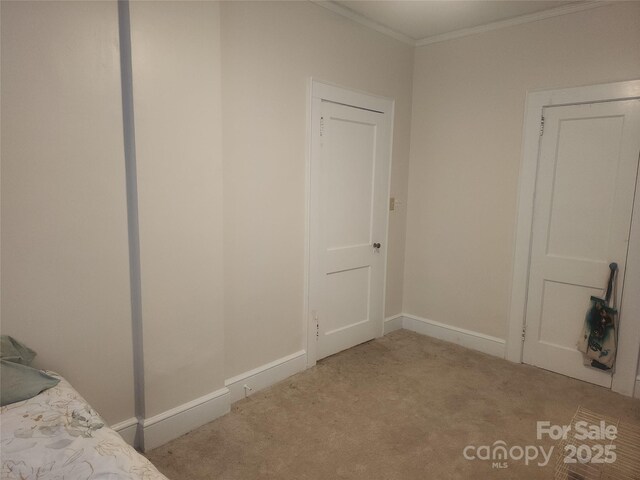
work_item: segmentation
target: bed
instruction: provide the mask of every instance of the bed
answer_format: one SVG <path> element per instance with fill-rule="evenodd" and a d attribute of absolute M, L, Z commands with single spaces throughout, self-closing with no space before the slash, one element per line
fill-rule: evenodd
<path fill-rule="evenodd" d="M 45 372 L 50 375 L 61 379 L 58 384 L 29 399 L 1 407 L 0 411 L 1 449 L 1 466 L 0 475 L 2 479 L 38 480 L 69 479 L 77 480 L 100 479 L 123 479 L 168 480 L 151 463 L 123 440 L 115 431 L 108 427 L 102 419 L 71 385 L 65 379 L 53 372 Z"/>

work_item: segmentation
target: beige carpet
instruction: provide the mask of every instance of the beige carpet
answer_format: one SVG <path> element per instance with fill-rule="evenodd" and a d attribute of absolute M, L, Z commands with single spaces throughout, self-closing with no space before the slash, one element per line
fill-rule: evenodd
<path fill-rule="evenodd" d="M 492 468 L 491 461 L 465 460 L 462 450 L 468 445 L 491 445 L 501 439 L 509 446 L 541 445 L 546 448 L 557 443 L 548 439 L 536 441 L 536 420 L 548 420 L 556 424 L 569 424 L 578 406 L 635 423 L 640 423 L 640 401 L 621 396 L 605 389 L 526 365 L 519 365 L 403 330 L 401 330 L 320 361 L 315 367 L 235 404 L 231 413 L 149 453 L 148 457 L 170 479 L 297 479 L 524 479 L 553 478 L 554 458 L 546 468 L 509 460 L 507 469 Z"/>

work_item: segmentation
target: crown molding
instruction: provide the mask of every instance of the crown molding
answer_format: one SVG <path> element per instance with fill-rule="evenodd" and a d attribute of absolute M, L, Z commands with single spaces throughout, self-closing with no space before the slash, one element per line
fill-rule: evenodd
<path fill-rule="evenodd" d="M 312 3 L 332 11 L 355 22 L 386 35 L 413 47 L 417 45 L 415 39 L 389 28 L 383 25 L 368 19 L 352 10 L 342 6 L 329 0 L 310 0 Z"/>
<path fill-rule="evenodd" d="M 476 34 L 482 33 L 550 18 L 578 12 L 604 6 L 616 2 L 596 1 L 589 1 L 584 3 L 568 5 L 533 13 L 474 27 L 462 29 L 424 38 L 416 41 L 415 46 L 418 47 Z"/>
<path fill-rule="evenodd" d="M 453 39 L 482 33 L 550 18 L 578 12 L 613 4 L 620 2 L 612 1 L 592 0 L 577 4 L 571 4 L 530 14 L 523 15 L 512 18 L 474 27 L 456 30 L 416 40 L 408 36 L 367 18 L 352 10 L 330 0 L 308 0 L 313 3 L 376 31 L 414 47 L 424 46 Z"/>

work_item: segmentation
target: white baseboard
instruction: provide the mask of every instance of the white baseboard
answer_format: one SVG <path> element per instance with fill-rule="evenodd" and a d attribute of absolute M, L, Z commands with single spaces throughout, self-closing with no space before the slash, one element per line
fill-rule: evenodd
<path fill-rule="evenodd" d="M 252 390 L 247 390 L 247 394 L 253 393 L 272 385 L 306 369 L 306 351 L 302 350 L 229 379 L 225 383 L 225 387 L 209 394 L 149 418 L 136 422 L 136 419 L 131 419 L 114 426 L 114 430 L 118 431 L 128 443 L 134 444 L 136 433 L 136 423 L 138 424 L 139 434 L 138 445 L 144 452 L 158 447 L 215 419 L 229 412 L 232 403 L 245 397 L 245 384 Z"/>
<path fill-rule="evenodd" d="M 141 447 L 144 452 L 160 446 L 213 420 L 229 412 L 231 403 L 229 391 L 226 387 L 169 410 L 150 418 L 144 419 L 140 422 L 141 432 Z"/>
<path fill-rule="evenodd" d="M 135 446 L 137 428 L 138 424 L 137 418 L 134 417 L 118 423 L 111 426 L 111 429 L 115 430 L 130 446 Z"/>
<path fill-rule="evenodd" d="M 389 317 L 384 320 L 384 327 L 383 334 L 385 335 L 393 331 L 398 330 L 403 328 L 403 314 L 398 314 L 393 316 Z"/>
<path fill-rule="evenodd" d="M 306 369 L 307 359 L 306 351 L 302 350 L 226 380 L 224 388 L 139 422 L 141 449 L 148 451 L 162 445 L 229 412 L 231 404 Z M 407 314 L 399 314 L 384 320 L 384 334 L 403 328 L 503 358 L 505 353 L 505 340 Z M 128 443 L 133 444 L 136 431 L 136 419 L 130 419 L 111 427 L 122 435 Z"/>
<path fill-rule="evenodd" d="M 140 429 L 140 446 L 144 452 L 158 447 L 229 412 L 231 404 L 251 394 L 268 387 L 306 369 L 306 351 L 302 350 L 226 380 L 225 387 L 209 394 L 147 419 L 138 421 L 135 417 L 111 426 L 130 444 L 134 445 L 136 438 L 136 426 Z M 502 358 L 505 354 L 505 340 L 433 321 L 408 314 L 399 314 L 384 320 L 384 334 L 403 328 Z M 640 398 L 640 376 L 636 381 L 635 394 L 636 398 Z M 245 384 L 252 389 L 245 392 Z"/>
<path fill-rule="evenodd" d="M 307 360 L 305 350 L 302 350 L 231 378 L 225 381 L 225 387 L 229 389 L 230 393 L 230 401 L 233 403 L 244 398 L 249 395 L 281 381 L 305 369 Z"/>
<path fill-rule="evenodd" d="M 456 344 L 501 358 L 505 358 L 505 340 L 468 330 L 426 319 L 409 314 L 402 314 L 402 327 L 412 331 Z"/>

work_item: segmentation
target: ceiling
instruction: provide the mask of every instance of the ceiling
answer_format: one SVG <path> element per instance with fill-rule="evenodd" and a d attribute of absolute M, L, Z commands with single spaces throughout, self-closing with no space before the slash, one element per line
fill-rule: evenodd
<path fill-rule="evenodd" d="M 438 1 L 428 0 L 336 0 L 328 3 L 334 4 L 332 9 L 358 20 L 370 23 L 373 27 L 377 26 L 387 30 L 389 34 L 397 33 L 418 44 L 422 41 L 456 32 L 485 26 L 555 9 L 563 10 L 569 7 L 580 7 L 593 2 L 572 1 L 474 0 L 442 0 Z"/>

